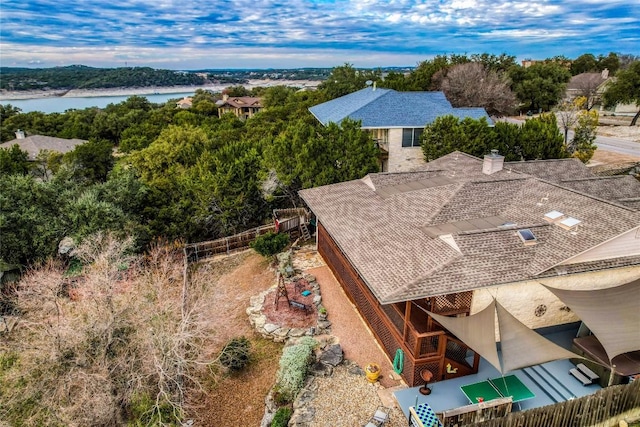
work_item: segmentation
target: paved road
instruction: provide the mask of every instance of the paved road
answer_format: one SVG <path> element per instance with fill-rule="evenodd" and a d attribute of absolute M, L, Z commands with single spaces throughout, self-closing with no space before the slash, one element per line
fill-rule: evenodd
<path fill-rule="evenodd" d="M 637 156 L 640 160 L 640 143 L 633 141 L 613 137 L 601 136 L 597 136 L 595 142 L 600 150 L 618 153 L 631 156 Z M 522 124 L 523 120 L 508 118 L 503 118 L 502 120 L 512 123 Z M 569 130 L 568 135 L 569 140 L 573 138 L 573 131 Z M 561 128 L 561 133 L 563 132 Z"/>

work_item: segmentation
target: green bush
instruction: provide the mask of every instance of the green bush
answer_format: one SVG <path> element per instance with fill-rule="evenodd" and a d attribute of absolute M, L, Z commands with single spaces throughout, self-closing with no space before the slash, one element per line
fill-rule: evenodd
<path fill-rule="evenodd" d="M 285 427 L 287 426 L 292 414 L 291 408 L 287 407 L 280 407 L 275 414 L 270 427 Z"/>
<path fill-rule="evenodd" d="M 272 256 L 282 251 L 290 242 L 289 235 L 285 233 L 280 234 L 278 233 L 269 232 L 261 236 L 257 237 L 254 241 L 250 243 L 250 247 L 263 256 Z"/>
<path fill-rule="evenodd" d="M 313 351 L 318 342 L 309 337 L 303 337 L 299 343 L 285 348 L 280 361 L 280 368 L 277 375 L 276 386 L 281 397 L 288 401 L 293 401 L 303 386 L 309 369 L 314 360 L 313 355 Z"/>
<path fill-rule="evenodd" d="M 219 359 L 221 364 L 232 371 L 237 371 L 241 370 L 249 363 L 250 357 L 250 342 L 245 336 L 232 338 L 225 346 L 222 351 Z"/>
<path fill-rule="evenodd" d="M 129 406 L 130 419 L 127 425 L 130 427 L 141 427 L 154 425 L 175 426 L 181 425 L 181 420 L 182 414 L 173 407 L 167 402 L 163 402 L 159 403 L 146 393 L 137 393 L 132 396 Z"/>

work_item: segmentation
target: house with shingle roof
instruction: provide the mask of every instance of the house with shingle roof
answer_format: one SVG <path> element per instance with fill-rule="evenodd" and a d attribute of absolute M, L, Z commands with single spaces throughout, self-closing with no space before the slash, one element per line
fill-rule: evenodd
<path fill-rule="evenodd" d="M 608 69 L 605 69 L 601 72 L 586 72 L 573 76 L 567 84 L 565 95 L 565 101 L 572 101 L 578 97 L 586 97 L 586 103 L 585 108 L 590 109 L 595 107 L 604 114 L 611 114 L 634 115 L 637 111 L 637 107 L 634 103 L 628 104 L 620 103 L 609 109 L 605 110 L 602 100 L 602 96 L 611 82 L 615 80 L 615 77 L 610 77 Z"/>
<path fill-rule="evenodd" d="M 468 118 L 478 119 L 483 118 L 492 123 L 484 108 L 454 108 L 442 92 L 400 92 L 390 89 L 382 89 L 372 86 L 312 107 L 308 110 L 325 126 L 332 122 L 337 124 L 347 118 L 361 122 L 361 128 L 370 132 L 381 151 L 380 168 L 383 172 L 392 172 L 409 171 L 424 164 L 424 157 L 420 145 L 420 137 L 425 126 L 441 116 L 452 115 L 461 119 Z"/>
<path fill-rule="evenodd" d="M 479 359 L 467 345 L 440 326 L 427 312 L 452 316 L 466 316 L 479 312 L 498 296 L 506 309 L 531 329 L 576 322 L 578 317 L 542 285 L 568 289 L 597 289 L 615 286 L 640 278 L 640 182 L 631 177 L 596 177 L 577 159 L 516 162 L 504 162 L 504 158 L 495 152 L 482 159 L 455 151 L 412 172 L 371 174 L 361 179 L 299 191 L 300 195 L 316 217 L 318 250 L 391 359 L 399 348 L 405 355 L 403 377 L 410 386 L 420 385 L 420 371 L 430 369 L 436 381 L 477 372 Z"/>
<path fill-rule="evenodd" d="M 243 120 L 251 117 L 262 109 L 261 98 L 244 96 L 240 97 L 229 97 L 228 94 L 223 94 L 223 98 L 216 102 L 219 117 L 230 112 Z"/>
<path fill-rule="evenodd" d="M 18 145 L 22 151 L 26 151 L 28 154 L 28 160 L 32 161 L 36 160 L 37 155 L 42 151 L 47 151 L 56 152 L 64 154 L 73 150 L 79 145 L 86 143 L 86 140 L 76 139 L 68 139 L 39 135 L 35 135 L 25 136 L 24 131 L 18 130 L 16 133 L 16 139 L 11 140 L 4 143 L 0 144 L 0 148 L 10 149 L 13 145 Z"/>

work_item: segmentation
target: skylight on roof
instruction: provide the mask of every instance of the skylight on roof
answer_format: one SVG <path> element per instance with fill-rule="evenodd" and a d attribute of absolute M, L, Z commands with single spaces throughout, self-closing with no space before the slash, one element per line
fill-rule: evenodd
<path fill-rule="evenodd" d="M 564 217 L 564 213 L 554 210 L 551 211 L 545 214 L 544 219 L 549 222 L 554 222 Z"/>
<path fill-rule="evenodd" d="M 517 231 L 518 235 L 525 245 L 533 245 L 537 243 L 537 239 L 536 237 L 530 229 L 522 229 Z"/>
<path fill-rule="evenodd" d="M 579 224 L 582 222 L 582 221 L 572 217 L 567 217 L 567 218 L 559 222 L 558 225 L 568 230 L 573 229 Z"/>

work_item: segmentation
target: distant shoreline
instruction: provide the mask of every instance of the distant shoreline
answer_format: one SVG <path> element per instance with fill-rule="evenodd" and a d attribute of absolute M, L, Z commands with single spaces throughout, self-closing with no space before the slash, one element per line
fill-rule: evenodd
<path fill-rule="evenodd" d="M 70 98 L 79 97 L 83 98 L 96 97 L 123 96 L 164 94 L 194 92 L 199 89 L 208 90 L 214 92 L 220 92 L 226 88 L 235 85 L 231 84 L 211 84 L 209 85 L 187 86 L 165 86 L 131 87 L 92 89 L 52 90 L 8 91 L 4 90 L 0 91 L 0 102 L 15 100 L 19 100 L 53 98 Z M 249 89 L 256 87 L 266 87 L 279 86 L 316 88 L 322 81 L 302 80 L 251 80 L 247 83 L 241 85 Z"/>

